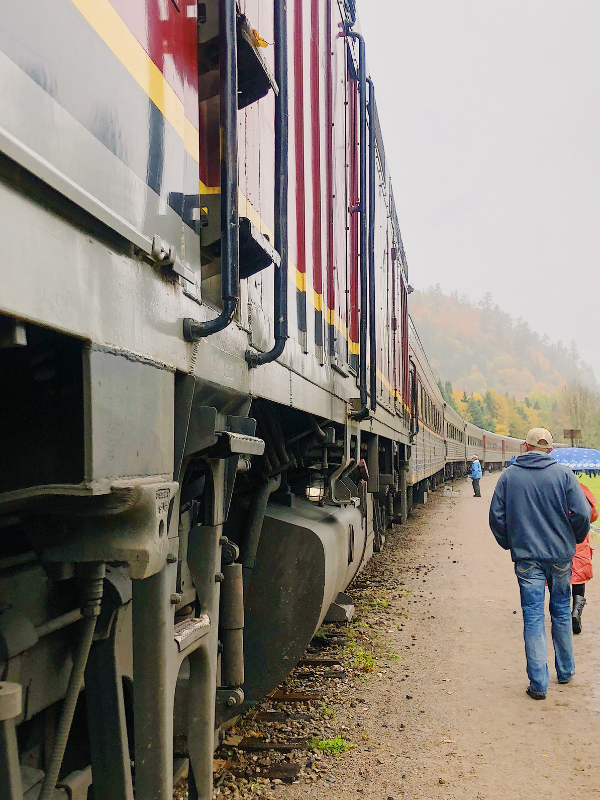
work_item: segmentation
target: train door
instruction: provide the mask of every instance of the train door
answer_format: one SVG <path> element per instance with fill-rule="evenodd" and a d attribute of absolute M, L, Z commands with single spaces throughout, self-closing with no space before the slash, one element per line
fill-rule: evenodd
<path fill-rule="evenodd" d="M 376 327 L 377 357 L 377 381 L 379 400 L 385 404 L 387 408 L 393 408 L 394 357 L 393 298 L 395 291 L 392 275 L 389 216 L 386 201 L 386 183 L 383 158 L 379 150 L 380 137 L 377 124 L 376 129 L 377 155 L 376 162 L 375 226 L 374 243 L 375 241 Z"/>
<path fill-rule="evenodd" d="M 403 257 L 399 264 L 400 286 L 401 315 L 400 356 L 401 360 L 400 367 L 402 378 L 402 398 L 404 410 L 405 420 L 408 427 L 411 404 L 410 375 L 410 366 L 408 350 L 409 333 L 408 332 L 408 297 L 405 276 L 403 272 L 404 261 Z"/>
<path fill-rule="evenodd" d="M 419 394 L 420 388 L 416 365 L 411 359 L 410 362 L 410 425 L 411 441 L 419 433 Z"/>

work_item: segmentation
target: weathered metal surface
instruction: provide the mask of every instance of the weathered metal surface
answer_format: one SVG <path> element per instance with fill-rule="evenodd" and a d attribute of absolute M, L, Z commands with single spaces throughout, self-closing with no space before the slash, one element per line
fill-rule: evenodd
<path fill-rule="evenodd" d="M 325 621 L 330 622 L 345 623 L 350 622 L 355 612 L 355 607 L 352 598 L 340 591 L 336 597 L 335 601 L 329 606 L 325 617 Z"/>
<path fill-rule="evenodd" d="M 200 617 L 188 619 L 174 625 L 174 638 L 179 652 L 184 651 L 201 637 L 208 633 L 210 626 L 210 620 L 207 614 L 202 614 Z"/>
<path fill-rule="evenodd" d="M 86 478 L 92 482 L 110 478 L 159 475 L 173 475 L 173 405 L 174 377 L 171 370 L 147 364 L 126 353 L 108 351 L 92 346 L 86 353 L 86 408 L 88 440 L 86 444 Z"/>
<path fill-rule="evenodd" d="M 17 105 L 8 102 L 3 122 L 35 152 L 60 169 L 76 184 L 141 229 L 151 237 L 156 233 L 171 241 L 180 241 L 185 162 L 183 104 L 170 86 L 163 86 L 170 102 L 161 111 L 151 104 L 147 93 L 131 71 L 131 60 L 127 63 L 127 48 L 136 49 L 134 38 L 121 19 L 101 6 L 95 14 L 85 14 L 73 3 L 60 0 L 51 11 L 37 8 L 27 0 L 7 13 L 0 43 L 0 50 L 13 66 L 15 82 L 10 82 L 8 64 L 0 72 L 7 77 L 7 86 L 19 99 L 20 114 L 16 113 Z M 193 48 L 196 28 L 193 18 L 182 18 L 174 8 L 167 8 L 167 17 L 180 17 L 183 37 L 188 37 Z M 173 55 L 186 49 L 181 34 L 170 45 L 169 60 L 173 63 Z M 48 127 L 61 129 L 60 137 L 47 136 Z M 71 158 L 74 151 L 88 154 L 88 158 Z M 107 30 L 107 15 L 112 18 L 113 31 Z M 120 86 L 120 93 L 110 92 L 108 86 Z M 33 14 L 37 25 L 29 25 Z M 103 108 L 103 115 L 98 116 L 97 107 Z"/>
<path fill-rule="evenodd" d="M 49 523 L 31 522 L 29 530 L 33 540 L 38 542 L 47 562 L 123 562 L 129 565 L 132 577 L 138 579 L 147 577 L 160 571 L 165 563 L 169 547 L 167 532 L 167 521 L 170 502 L 179 487 L 175 482 L 165 482 L 124 486 L 108 495 L 109 501 L 114 494 L 118 500 L 115 510 L 107 506 L 108 514 L 89 514 L 81 516 L 69 516 L 68 507 L 60 514 L 52 516 Z M 65 529 L 70 533 L 67 539 L 63 538 Z"/>
<path fill-rule="evenodd" d="M 255 702 L 274 686 L 278 685 L 301 658 L 306 647 L 321 623 L 330 604 L 358 569 L 364 550 L 365 537 L 360 510 L 352 506 L 341 508 L 333 506 L 320 507 L 306 500 L 295 499 L 291 508 L 269 503 L 263 527 L 253 574 L 247 590 L 246 601 L 245 657 L 248 662 L 264 664 L 263 669 L 251 671 L 246 677 L 244 688 L 247 702 Z M 355 555 L 349 564 L 348 547 L 351 526 L 355 536 Z M 233 516 L 227 525 L 236 526 L 238 521 Z M 263 614 L 266 607 L 273 609 L 269 615 Z"/>

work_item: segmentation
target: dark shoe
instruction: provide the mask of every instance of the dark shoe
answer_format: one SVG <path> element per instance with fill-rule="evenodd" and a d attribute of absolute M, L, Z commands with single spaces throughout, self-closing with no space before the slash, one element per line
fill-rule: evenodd
<path fill-rule="evenodd" d="M 568 684 L 573 676 L 574 675 L 572 675 L 565 679 L 561 679 L 559 678 L 557 679 L 559 684 Z"/>
<path fill-rule="evenodd" d="M 586 598 L 579 595 L 576 595 L 573 599 L 572 622 L 573 634 L 580 634 L 582 629 L 581 618 L 583 609 L 586 603 Z"/>
<path fill-rule="evenodd" d="M 537 692 L 532 690 L 530 686 L 526 690 L 526 694 L 530 697 L 535 700 L 542 700 L 546 699 L 546 693 L 544 692 Z"/>

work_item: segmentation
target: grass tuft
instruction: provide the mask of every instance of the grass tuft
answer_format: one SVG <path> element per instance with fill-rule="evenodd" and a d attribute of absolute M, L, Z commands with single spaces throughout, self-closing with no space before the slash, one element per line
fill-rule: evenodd
<path fill-rule="evenodd" d="M 353 664 L 354 668 L 359 669 L 363 672 L 368 673 L 375 672 L 377 669 L 377 661 L 373 654 L 362 647 L 358 647 L 354 645 L 350 647 L 353 658 Z"/>
<path fill-rule="evenodd" d="M 312 739 L 309 743 L 309 746 L 317 749 L 324 753 L 328 753 L 332 755 L 338 756 L 355 746 L 340 735 L 336 735 L 333 739 L 319 738 Z"/>

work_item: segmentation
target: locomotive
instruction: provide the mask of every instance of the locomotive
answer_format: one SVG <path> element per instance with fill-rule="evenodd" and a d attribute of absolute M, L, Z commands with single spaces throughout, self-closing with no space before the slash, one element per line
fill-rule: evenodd
<path fill-rule="evenodd" d="M 292 669 L 323 620 L 344 614 L 346 586 L 429 487 L 464 472 L 473 452 L 491 467 L 507 463 L 519 442 L 478 430 L 445 406 L 408 315 L 408 270 L 363 42 L 353 0 L 112 0 L 22 0 L 5 6 L 0 34 L 0 80 L 4 108 L 0 126 L 0 229 L 5 255 L 0 295 L 0 787 L 1 799 L 166 800 L 172 796 L 174 765 L 188 759 L 190 798 L 212 797 L 212 756 L 224 726 L 276 686 Z"/>

